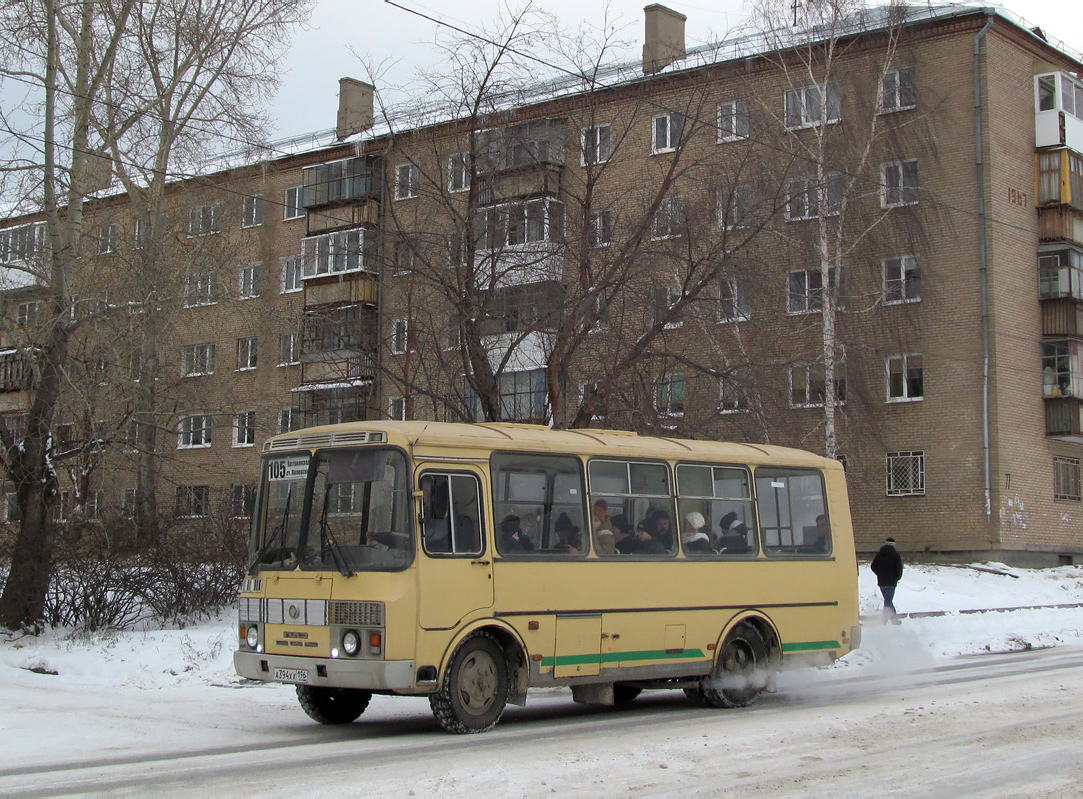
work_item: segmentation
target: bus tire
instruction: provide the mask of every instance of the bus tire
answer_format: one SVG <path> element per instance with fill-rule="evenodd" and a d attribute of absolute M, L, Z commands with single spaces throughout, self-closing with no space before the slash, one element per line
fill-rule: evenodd
<path fill-rule="evenodd" d="M 735 708 L 750 706 L 765 689 L 771 666 L 769 661 L 768 648 L 760 632 L 752 624 L 739 624 L 727 637 L 722 647 L 715 670 L 712 674 L 702 678 L 698 689 L 690 689 L 685 692 L 694 700 L 719 708 Z"/>
<path fill-rule="evenodd" d="M 329 725 L 335 725 L 351 723 L 361 716 L 371 700 L 372 693 L 366 690 L 302 685 L 296 685 L 298 701 L 308 716 L 318 723 Z"/>
<path fill-rule="evenodd" d="M 503 651 L 495 639 L 487 633 L 477 633 L 464 640 L 455 651 L 439 690 L 429 696 L 430 706 L 435 717 L 445 731 L 457 734 L 470 734 L 488 731 L 495 726 L 505 709 L 509 688 L 508 671 Z"/>
<path fill-rule="evenodd" d="M 614 704 L 619 705 L 626 704 L 631 702 L 639 696 L 642 691 L 641 688 L 620 683 L 616 683 L 613 687 L 614 699 Z"/>

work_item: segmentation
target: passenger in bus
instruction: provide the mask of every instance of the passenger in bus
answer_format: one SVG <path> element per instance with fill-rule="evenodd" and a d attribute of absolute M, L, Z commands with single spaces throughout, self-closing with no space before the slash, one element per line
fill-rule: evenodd
<path fill-rule="evenodd" d="M 434 481 L 431 475 L 426 474 L 421 477 L 420 484 L 423 495 L 422 502 L 423 536 L 426 549 L 430 552 L 450 552 L 449 525 L 447 509 L 447 503 L 446 478 L 441 478 L 445 488 L 443 501 L 437 501 L 434 495 Z"/>
<path fill-rule="evenodd" d="M 613 527 L 614 549 L 615 553 L 620 554 L 633 554 L 636 549 L 637 541 L 636 537 L 632 534 L 629 522 L 624 514 L 615 514 L 611 519 Z"/>
<path fill-rule="evenodd" d="M 826 552 L 829 532 L 828 523 L 824 514 L 821 514 L 816 517 L 816 530 L 811 549 L 815 552 Z"/>
<path fill-rule="evenodd" d="M 658 539 L 652 535 L 649 522 L 652 520 L 649 518 L 637 525 L 636 536 L 636 542 L 632 554 L 657 555 L 666 554 L 668 551 Z"/>
<path fill-rule="evenodd" d="M 685 515 L 681 538 L 683 548 L 686 554 L 693 555 L 710 554 L 714 553 L 709 536 L 702 529 L 705 524 L 705 520 L 702 514 L 694 510 Z"/>
<path fill-rule="evenodd" d="M 651 534 L 652 538 L 660 544 L 666 552 L 673 550 L 673 533 L 671 521 L 669 514 L 666 510 L 659 509 L 651 513 L 648 518 L 647 531 Z"/>
<path fill-rule="evenodd" d="M 554 525 L 554 529 L 558 537 L 558 541 L 554 549 L 559 552 L 567 554 L 580 554 L 580 528 L 574 524 L 566 512 L 561 512 Z"/>
<path fill-rule="evenodd" d="M 732 554 L 745 554 L 750 551 L 747 526 L 742 522 L 733 523 L 738 519 L 736 512 L 729 512 L 720 520 L 721 536 L 719 540 L 719 553 Z"/>
<path fill-rule="evenodd" d="M 615 550 L 614 529 L 612 521 L 608 516 L 608 503 L 604 498 L 600 498 L 594 502 L 592 509 L 592 520 L 598 551 L 603 554 L 612 554 Z"/>
<path fill-rule="evenodd" d="M 498 541 L 498 551 L 502 554 L 516 554 L 534 551 L 535 547 L 531 539 L 522 532 L 521 519 L 517 514 L 509 514 L 500 522 L 500 537 Z"/>

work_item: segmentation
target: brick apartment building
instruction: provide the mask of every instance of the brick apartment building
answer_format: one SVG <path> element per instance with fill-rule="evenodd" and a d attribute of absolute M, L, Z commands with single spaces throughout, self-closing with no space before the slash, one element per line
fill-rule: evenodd
<path fill-rule="evenodd" d="M 194 519 L 221 511 L 243 519 L 256 471 L 256 454 L 266 436 L 305 425 L 370 418 L 483 419 L 603 426 L 661 434 L 789 444 L 845 459 L 858 549 L 871 550 L 889 533 L 910 553 L 980 553 L 1015 562 L 1058 563 L 1083 557 L 1083 320 L 1083 63 L 1000 10 L 948 7 L 866 12 L 837 31 L 830 57 L 821 43 L 761 35 L 685 52 L 683 16 L 650 5 L 643 64 L 610 67 L 590 83 L 571 77 L 509 94 L 474 98 L 485 113 L 427 118 L 406 115 L 372 125 L 371 95 L 363 84 L 344 80 L 339 130 L 274 155 L 170 186 L 157 260 L 170 279 L 146 282 L 145 222 L 136 222 L 126 196 L 105 196 L 87 205 L 88 236 L 71 312 L 80 322 L 73 349 L 73 386 L 59 414 L 56 442 L 79 449 L 56 514 L 64 520 L 76 496 L 87 517 L 133 503 L 143 424 L 155 430 L 159 509 Z M 41 310 L 42 286 L 6 269 L 0 411 L 13 429 L 34 388 L 22 356 Z M 0 226 L 0 262 L 30 262 L 44 245 L 39 219 L 28 215 Z M 827 311 L 834 306 L 832 348 L 824 346 Z"/>

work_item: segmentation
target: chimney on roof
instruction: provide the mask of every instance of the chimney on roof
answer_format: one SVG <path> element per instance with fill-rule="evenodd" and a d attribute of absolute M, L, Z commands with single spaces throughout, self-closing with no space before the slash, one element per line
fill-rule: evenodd
<path fill-rule="evenodd" d="M 373 123 L 373 108 L 374 86 L 356 79 L 345 77 L 340 79 L 339 102 L 336 131 L 337 140 L 341 140 L 372 127 Z"/>
<path fill-rule="evenodd" d="M 685 28 L 686 16 L 659 4 L 652 4 L 644 7 L 645 19 L 645 37 L 643 49 L 643 73 L 649 75 L 658 72 L 673 62 L 685 57 Z"/>

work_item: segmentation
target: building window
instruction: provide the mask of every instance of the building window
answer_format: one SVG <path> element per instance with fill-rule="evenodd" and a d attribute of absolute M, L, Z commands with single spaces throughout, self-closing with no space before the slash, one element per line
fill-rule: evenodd
<path fill-rule="evenodd" d="M 466 151 L 448 156 L 448 171 L 449 175 L 448 188 L 449 192 L 461 192 L 470 189 L 471 167 L 471 154 Z"/>
<path fill-rule="evenodd" d="M 236 413 L 234 418 L 233 443 L 233 447 L 246 447 L 255 445 L 255 411 L 243 411 Z"/>
<path fill-rule="evenodd" d="M 652 153 L 673 152 L 682 141 L 684 131 L 684 116 L 678 113 L 672 112 L 653 117 L 652 146 Z"/>
<path fill-rule="evenodd" d="M 880 109 L 881 113 L 885 113 L 910 109 L 916 106 L 915 72 L 913 67 L 905 67 L 899 69 L 886 72 L 881 79 L 881 96 Z"/>
<path fill-rule="evenodd" d="M 881 164 L 881 199 L 883 208 L 888 208 L 916 204 L 918 200 L 918 165 L 914 159 L 896 162 Z"/>
<path fill-rule="evenodd" d="M 883 260 L 883 280 L 884 300 L 885 304 L 896 304 L 921 301 L 921 271 L 919 261 L 916 256 L 907 255 Z"/>
<path fill-rule="evenodd" d="M 117 225 L 114 223 L 103 225 L 99 228 L 98 239 L 98 254 L 108 254 L 116 252 L 117 236 Z"/>
<path fill-rule="evenodd" d="M 238 355 L 237 364 L 237 371 L 243 371 L 256 369 L 257 361 L 258 341 L 257 337 L 245 337 L 237 340 L 237 351 Z"/>
<path fill-rule="evenodd" d="M 415 264 L 415 253 L 416 243 L 406 237 L 396 238 L 393 243 L 394 275 L 399 276 L 407 275 L 413 272 Z"/>
<path fill-rule="evenodd" d="M 178 486 L 176 490 L 176 516 L 180 518 L 203 518 L 209 516 L 209 486 Z"/>
<path fill-rule="evenodd" d="M 391 350 L 395 354 L 402 354 L 406 352 L 409 345 L 408 334 L 408 320 L 401 318 L 392 320 Z"/>
<path fill-rule="evenodd" d="M 282 433 L 295 431 L 299 429 L 303 426 L 303 412 L 298 408 L 283 408 L 279 414 L 279 425 L 278 432 Z"/>
<path fill-rule="evenodd" d="M 821 215 L 830 216 L 840 213 L 845 185 L 844 177 L 837 173 L 827 174 L 825 185 L 820 187 L 814 179 L 796 179 L 788 181 L 787 188 L 786 217 L 791 221 L 817 218 Z"/>
<path fill-rule="evenodd" d="M 390 420 L 397 420 L 401 421 L 406 419 L 406 405 L 405 398 L 400 396 L 390 397 L 389 404 L 388 413 Z"/>
<path fill-rule="evenodd" d="M 418 166 L 414 164 L 403 164 L 396 167 L 395 199 L 400 200 L 417 197 L 420 190 L 420 172 Z"/>
<path fill-rule="evenodd" d="M 100 517 L 101 503 L 103 491 L 99 490 L 90 490 L 85 497 L 83 509 L 85 518 L 91 521 L 99 520 Z"/>
<path fill-rule="evenodd" d="M 301 337 L 299 333 L 295 331 L 280 334 L 279 357 L 279 366 L 285 366 L 300 364 L 301 346 Z"/>
<path fill-rule="evenodd" d="M 887 452 L 886 471 L 888 496 L 912 496 L 925 494 L 924 451 Z"/>
<path fill-rule="evenodd" d="M 910 401 L 923 399 L 923 367 L 921 354 L 907 354 L 887 358 L 886 364 L 887 384 L 887 401 Z"/>
<path fill-rule="evenodd" d="M 1083 376 L 1081 368 L 1080 345 L 1075 341 L 1042 342 L 1043 397 L 1052 397 L 1070 396 L 1077 397 L 1083 395 Z"/>
<path fill-rule="evenodd" d="M 16 326 L 22 328 L 29 327 L 37 323 L 38 319 L 40 318 L 42 305 L 41 301 L 20 302 L 16 307 Z"/>
<path fill-rule="evenodd" d="M 825 87 L 816 85 L 785 91 L 785 127 L 792 129 L 812 126 L 827 123 L 835 123 L 841 121 L 841 97 L 839 82 L 829 82 Z"/>
<path fill-rule="evenodd" d="M 611 213 L 608 209 L 592 213 L 589 234 L 589 242 L 591 247 L 600 247 L 607 246 L 611 243 L 612 229 Z"/>
<path fill-rule="evenodd" d="M 585 166 L 603 163 L 609 160 L 612 150 L 611 126 L 607 124 L 581 129 L 581 165 Z"/>
<path fill-rule="evenodd" d="M 46 235 L 46 227 L 44 223 L 33 223 L 33 224 L 7 229 L 0 231 L 0 262 L 7 263 L 28 261 L 36 255 L 45 254 L 48 250 Z"/>
<path fill-rule="evenodd" d="M 203 448 L 210 447 L 212 442 L 212 416 L 205 414 L 181 416 L 178 427 L 179 433 L 178 448 Z"/>
<path fill-rule="evenodd" d="M 459 349 L 462 344 L 462 327 L 460 318 L 456 313 L 450 313 L 445 328 L 445 349 L 450 351 Z"/>
<path fill-rule="evenodd" d="M 67 522 L 71 507 L 71 491 L 61 491 L 57 493 L 56 498 L 50 512 L 50 519 L 55 523 L 63 523 Z"/>
<path fill-rule="evenodd" d="M 822 272 L 819 268 L 807 270 L 797 270 L 789 272 L 788 291 L 788 305 L 787 312 L 791 314 L 821 312 L 823 305 L 823 289 Z M 838 270 L 834 267 L 830 267 L 828 273 L 829 289 L 835 291 L 838 287 Z M 841 306 L 841 301 L 836 304 Z"/>
<path fill-rule="evenodd" d="M 744 387 L 734 374 L 719 376 L 719 399 L 718 412 L 724 414 L 748 410 L 748 400 Z"/>
<path fill-rule="evenodd" d="M 750 302 L 744 281 L 737 278 L 730 278 L 721 280 L 720 291 L 720 300 L 718 321 L 724 323 L 750 320 Z"/>
<path fill-rule="evenodd" d="M 745 139 L 749 137 L 749 103 L 747 99 L 721 103 L 718 108 L 718 142 L 724 142 Z"/>
<path fill-rule="evenodd" d="M 475 213 L 475 230 L 478 237 L 478 249 L 485 250 L 559 240 L 563 233 L 564 205 L 558 201 L 548 198 L 540 198 L 524 202 L 483 208 Z M 463 250 L 453 251 L 453 256 L 465 257 Z"/>
<path fill-rule="evenodd" d="M 1056 250 L 1049 249 L 1048 245 L 1039 249 L 1038 257 L 1039 265 L 1039 297 L 1043 299 L 1050 298 L 1072 297 L 1076 299 L 1083 299 L 1083 250 L 1061 244 Z"/>
<path fill-rule="evenodd" d="M 281 293 L 288 293 L 302 291 L 303 258 L 300 256 L 290 256 L 281 259 L 282 273 L 282 286 Z"/>
<path fill-rule="evenodd" d="M 683 292 L 681 286 L 674 284 L 662 286 L 655 286 L 654 291 L 654 318 L 656 324 L 661 323 L 668 329 L 679 328 L 683 322 L 679 314 L 674 314 L 673 309 L 683 299 Z"/>
<path fill-rule="evenodd" d="M 657 240 L 678 237 L 685 231 L 685 206 L 683 197 L 666 197 L 661 200 L 654 216 L 652 230 L 652 239 Z"/>
<path fill-rule="evenodd" d="M 678 416 L 684 414 L 685 386 L 683 374 L 674 373 L 655 377 L 653 384 L 654 406 L 657 413 L 661 415 Z"/>
<path fill-rule="evenodd" d="M 121 505 L 120 512 L 122 517 L 129 519 L 134 518 L 136 514 L 136 506 L 137 490 L 134 488 L 126 488 L 122 490 L 121 501 Z"/>
<path fill-rule="evenodd" d="M 250 519 L 255 501 L 255 486 L 250 484 L 235 484 L 231 486 L 231 517 L 234 519 Z"/>
<path fill-rule="evenodd" d="M 825 401 L 826 389 L 825 370 L 823 364 L 796 364 L 790 367 L 791 397 L 791 407 L 797 408 L 808 407 L 822 407 Z M 836 403 L 840 404 L 845 401 L 846 389 L 846 363 L 836 363 L 834 380 Z"/>
<path fill-rule="evenodd" d="M 257 298 L 260 294 L 261 263 L 253 263 L 241 267 L 239 271 L 239 299 L 246 299 Z"/>
<path fill-rule="evenodd" d="M 354 229 L 302 239 L 303 278 L 310 278 L 325 275 L 360 271 L 366 264 L 365 250 L 366 240 L 364 229 Z"/>
<path fill-rule="evenodd" d="M 214 373 L 214 365 L 215 345 L 211 343 L 204 343 L 200 344 L 187 345 L 182 348 L 181 371 L 183 377 L 209 375 Z"/>
<path fill-rule="evenodd" d="M 1054 500 L 1073 501 L 1077 502 L 1081 501 L 1080 465 L 1080 458 L 1062 457 L 1054 457 Z"/>
<path fill-rule="evenodd" d="M 263 195 L 255 195 L 253 196 L 244 196 L 242 204 L 242 227 L 251 227 L 263 225 Z"/>
<path fill-rule="evenodd" d="M 730 229 L 734 228 L 747 227 L 751 225 L 751 187 L 744 185 L 735 186 L 730 190 L 719 190 L 718 195 L 719 221 L 722 226 Z"/>
<path fill-rule="evenodd" d="M 291 220 L 303 217 L 305 213 L 305 209 L 303 203 L 303 186 L 294 186 L 286 189 L 284 195 L 283 220 Z"/>
<path fill-rule="evenodd" d="M 547 418 L 547 397 L 545 389 L 545 369 L 501 373 L 497 379 L 500 396 L 501 421 L 516 421 L 534 423 L 544 423 Z M 476 397 L 472 402 L 477 406 Z"/>
<path fill-rule="evenodd" d="M 185 290 L 185 307 L 194 307 L 215 304 L 217 300 L 217 272 L 212 271 L 187 276 Z"/>
<path fill-rule="evenodd" d="M 218 233 L 221 227 L 221 203 L 216 204 L 191 207 L 189 214 L 189 236 L 200 236 Z"/>

